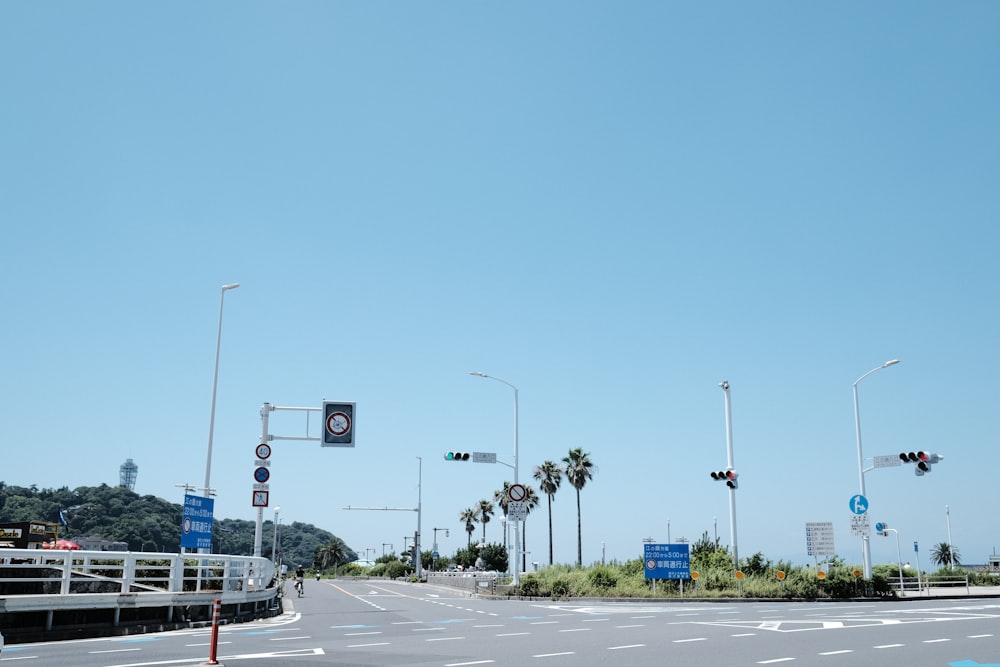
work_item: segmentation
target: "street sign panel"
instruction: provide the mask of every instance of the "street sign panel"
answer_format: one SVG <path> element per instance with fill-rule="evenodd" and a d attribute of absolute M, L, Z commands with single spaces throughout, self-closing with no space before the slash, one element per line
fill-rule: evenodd
<path fill-rule="evenodd" d="M 527 513 L 527 503 L 522 501 L 509 501 L 507 508 L 507 518 L 516 521 L 522 521 L 526 519 Z"/>
<path fill-rule="evenodd" d="M 356 415 L 356 404 L 352 402 L 333 402 L 325 401 L 322 406 L 323 424 L 323 436 L 320 443 L 324 447 L 355 447 L 354 430 Z"/>
<path fill-rule="evenodd" d="M 472 452 L 472 461 L 476 463 L 485 463 L 496 464 L 496 452 Z"/>
<path fill-rule="evenodd" d="M 644 570 L 646 579 L 691 579 L 690 564 L 690 547 L 689 543 L 669 544 L 648 544 L 644 545 Z"/>
<path fill-rule="evenodd" d="M 806 524 L 806 533 L 807 555 L 812 556 L 830 556 L 836 554 L 834 543 L 834 531 L 832 522 L 812 522 Z"/>
<path fill-rule="evenodd" d="M 857 494 L 852 496 L 849 502 L 849 506 L 852 512 L 856 515 L 862 515 L 867 512 L 869 505 L 867 498 L 863 495 Z"/>
<path fill-rule="evenodd" d="M 871 527 L 868 515 L 853 515 L 851 518 L 851 531 L 852 535 L 859 537 L 871 535 Z"/>
<path fill-rule="evenodd" d="M 896 467 L 901 466 L 902 462 L 898 455 L 880 455 L 873 458 L 875 468 L 892 467 Z"/>
<path fill-rule="evenodd" d="M 181 544 L 181 548 L 204 549 L 211 549 L 212 543 L 212 528 L 213 522 L 214 500 L 210 498 L 186 494 L 183 511 Z"/>

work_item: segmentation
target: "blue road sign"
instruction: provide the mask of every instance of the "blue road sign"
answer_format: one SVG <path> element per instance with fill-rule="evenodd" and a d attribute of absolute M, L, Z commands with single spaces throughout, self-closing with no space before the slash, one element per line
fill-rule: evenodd
<path fill-rule="evenodd" d="M 644 544 L 644 570 L 646 579 L 690 579 L 690 545 L 686 543 L 678 544 Z"/>
<path fill-rule="evenodd" d="M 856 494 L 850 498 L 849 506 L 852 512 L 856 515 L 862 515 L 867 512 L 869 504 L 867 499 L 864 495 Z"/>
<path fill-rule="evenodd" d="M 886 529 L 886 525 L 881 522 L 879 522 L 875 524 L 875 530 L 880 533 L 884 531 Z"/>
<path fill-rule="evenodd" d="M 182 522 L 181 548 L 201 549 L 212 549 L 212 532 L 214 505 L 214 499 L 185 494 Z"/>

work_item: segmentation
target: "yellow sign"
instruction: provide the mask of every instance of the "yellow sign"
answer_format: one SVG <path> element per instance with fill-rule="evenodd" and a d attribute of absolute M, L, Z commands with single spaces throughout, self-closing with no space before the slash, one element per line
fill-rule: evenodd
<path fill-rule="evenodd" d="M 786 577 L 786 572 L 780 570 L 776 572 L 776 577 L 779 581 L 783 581 Z"/>
<path fill-rule="evenodd" d="M 822 571 L 817 571 L 817 575 L 818 579 L 823 580 L 826 578 L 826 572 Z"/>
<path fill-rule="evenodd" d="M 0 539 L 16 539 L 20 538 L 22 533 L 21 529 L 17 528 L 13 528 L 9 529 L 0 529 Z"/>
<path fill-rule="evenodd" d="M 859 578 L 862 577 L 863 573 L 861 570 L 855 569 L 852 573 L 855 578 Z"/>
<path fill-rule="evenodd" d="M 698 580 L 698 579 L 700 575 L 698 571 L 691 571 L 691 575 L 690 575 L 692 580 Z"/>
<path fill-rule="evenodd" d="M 744 574 L 741 570 L 737 570 L 735 573 L 735 577 L 737 580 L 741 580 L 744 578 Z"/>

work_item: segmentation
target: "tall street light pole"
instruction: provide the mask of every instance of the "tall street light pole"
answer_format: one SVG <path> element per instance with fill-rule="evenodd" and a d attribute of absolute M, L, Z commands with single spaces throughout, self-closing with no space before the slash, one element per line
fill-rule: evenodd
<path fill-rule="evenodd" d="M 728 381 L 723 381 L 718 385 L 723 389 L 725 396 L 725 413 L 727 448 L 727 470 L 734 471 L 734 455 L 732 431 L 730 386 Z M 733 554 L 734 570 L 739 570 L 739 563 L 737 533 L 736 506 L 736 486 L 732 484 L 729 489 L 731 539 Z"/>
<path fill-rule="evenodd" d="M 277 553 L 276 549 L 277 545 L 278 527 L 279 515 L 281 507 L 277 505 L 274 509 L 274 524 L 273 529 L 272 552 L 272 561 L 277 569 L 278 564 Z"/>
<path fill-rule="evenodd" d="M 210 417 L 206 462 L 205 479 L 204 483 L 203 494 L 206 499 L 211 498 L 211 473 L 214 427 L 219 364 L 221 347 L 221 339 L 224 299 L 226 291 L 240 287 L 238 282 L 221 286 L 219 322 L 217 337 L 217 345 L 214 370 Z M 211 554 L 211 547 L 206 552 Z"/>
<path fill-rule="evenodd" d="M 518 413 L 518 388 L 509 382 L 482 372 L 474 371 L 469 373 L 478 377 L 492 379 L 509 387 L 513 390 L 514 396 L 514 484 L 519 484 L 519 469 L 518 458 L 519 440 Z M 514 538 L 515 546 L 513 574 L 512 582 L 514 586 L 519 585 L 519 581 L 521 553 L 521 548 L 520 531 L 515 529 L 514 534 Z"/>
<path fill-rule="evenodd" d="M 854 411 L 855 417 L 857 451 L 860 495 L 866 497 L 866 492 L 864 472 L 864 459 L 863 454 L 859 411 L 858 384 L 868 376 L 880 370 L 899 363 L 898 359 L 892 359 L 860 376 L 853 384 Z M 872 571 L 870 537 L 867 533 L 861 536 L 863 552 L 863 570 L 865 579 L 872 579 Z"/>

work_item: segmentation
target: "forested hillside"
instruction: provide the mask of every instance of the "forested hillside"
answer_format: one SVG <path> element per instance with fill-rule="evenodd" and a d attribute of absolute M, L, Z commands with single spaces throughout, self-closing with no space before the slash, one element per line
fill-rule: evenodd
<path fill-rule="evenodd" d="M 0 523 L 27 521 L 41 521 L 60 524 L 60 538 L 95 537 L 127 543 L 131 551 L 151 551 L 177 553 L 180 548 L 182 505 L 149 495 L 141 496 L 123 487 L 112 487 L 105 484 L 95 487 L 44 489 L 9 486 L 0 481 Z M 295 522 L 279 526 L 280 541 L 279 554 L 286 564 L 311 566 L 317 549 L 336 539 L 334 535 L 309 524 Z M 223 519 L 216 517 L 214 522 L 213 543 L 215 552 L 238 555 L 253 555 L 255 522 L 245 520 Z M 270 558 L 274 534 L 274 523 L 266 520 L 263 527 L 262 555 Z M 349 559 L 357 558 L 352 551 Z M 66 524 L 61 523 L 60 511 Z"/>

